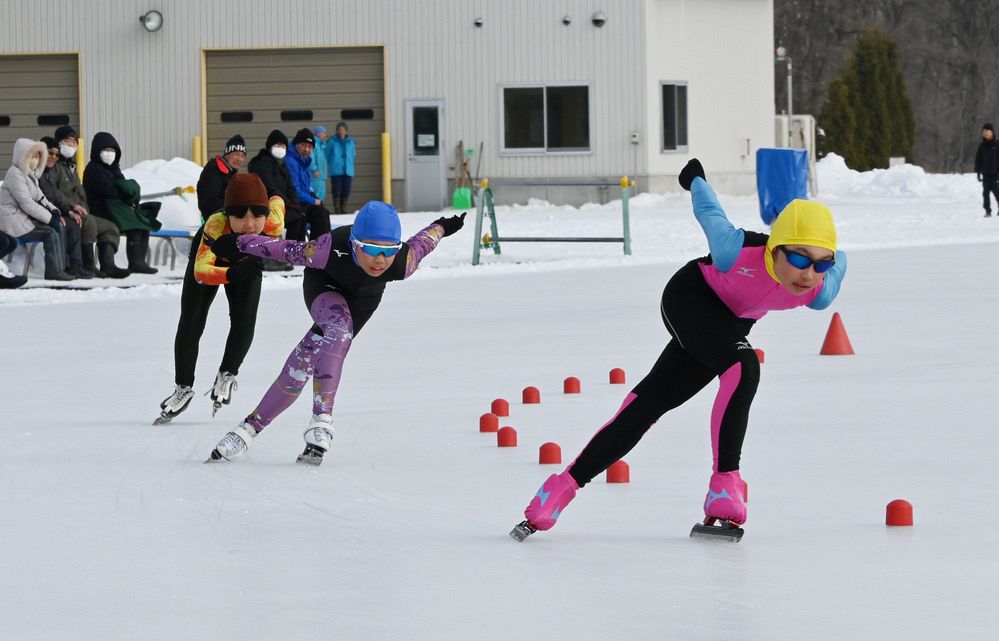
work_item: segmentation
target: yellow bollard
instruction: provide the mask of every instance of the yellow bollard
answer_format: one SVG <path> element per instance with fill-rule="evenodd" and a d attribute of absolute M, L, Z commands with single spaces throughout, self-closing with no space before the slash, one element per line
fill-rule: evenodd
<path fill-rule="evenodd" d="M 392 199 L 392 187 L 391 182 L 392 178 L 391 165 L 391 149 L 390 134 L 386 132 L 381 133 L 382 151 L 382 201 L 391 205 Z"/>
<path fill-rule="evenodd" d="M 483 178 L 481 182 L 480 183 L 481 188 L 486 189 L 490 188 L 489 187 L 489 181 L 487 178 Z"/>
<path fill-rule="evenodd" d="M 193 136 L 192 145 L 192 159 L 194 163 L 200 166 L 205 165 L 202 153 L 202 139 L 200 135 Z"/>
<path fill-rule="evenodd" d="M 84 145 L 83 141 L 78 139 L 78 145 L 75 160 L 77 173 L 80 180 L 82 182 L 86 162 L 86 158 L 84 154 Z"/>

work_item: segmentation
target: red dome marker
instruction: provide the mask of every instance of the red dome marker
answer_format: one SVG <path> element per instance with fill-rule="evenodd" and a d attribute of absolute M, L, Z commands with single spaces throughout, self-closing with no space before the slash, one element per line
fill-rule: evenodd
<path fill-rule="evenodd" d="M 517 432 L 512 426 L 504 426 L 497 431 L 497 447 L 517 447 Z"/>
<path fill-rule="evenodd" d="M 625 384 L 626 380 L 626 376 L 624 370 L 620 368 L 615 368 L 609 371 L 609 382 L 612 384 Z"/>
<path fill-rule="evenodd" d="M 509 417 L 509 402 L 503 399 L 499 398 L 492 401 L 491 408 L 491 413 L 492 413 L 499 417 Z"/>
<path fill-rule="evenodd" d="M 765 354 L 764 350 L 757 348 L 754 349 L 760 364 L 763 364 L 765 361 Z"/>
<path fill-rule="evenodd" d="M 581 393 L 581 384 L 579 379 L 575 377 L 568 377 L 564 380 L 563 389 L 565 394 L 577 394 Z"/>
<path fill-rule="evenodd" d="M 913 509 L 911 503 L 902 499 L 897 499 L 892 501 L 887 505 L 886 512 L 886 525 L 891 526 L 913 526 Z"/>
<path fill-rule="evenodd" d="M 498 432 L 498 418 L 495 414 L 491 413 L 486 413 L 480 416 L 479 425 L 479 431 L 483 433 Z"/>
<path fill-rule="evenodd" d="M 525 387 L 522 393 L 522 399 L 524 404 L 540 404 L 541 401 L 539 389 L 533 386 Z"/>
<path fill-rule="evenodd" d="M 560 446 L 553 442 L 548 442 L 540 445 L 539 456 L 539 464 L 545 465 L 548 464 L 561 464 L 562 459 Z"/>
<path fill-rule="evenodd" d="M 606 483 L 630 483 L 630 466 L 623 460 L 618 460 L 607 469 L 606 476 Z"/>

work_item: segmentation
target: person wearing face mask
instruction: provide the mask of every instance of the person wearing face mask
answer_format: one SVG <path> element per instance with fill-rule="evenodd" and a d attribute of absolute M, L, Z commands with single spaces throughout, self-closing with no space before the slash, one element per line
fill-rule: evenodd
<path fill-rule="evenodd" d="M 39 185 L 47 200 L 55 204 L 61 216 L 54 216 L 50 224 L 60 232 L 61 241 L 66 252 L 65 264 L 67 273 L 82 279 L 89 279 L 94 277 L 94 273 L 83 267 L 81 249 L 81 232 L 82 218 L 74 211 L 72 206 L 54 186 L 55 167 L 58 162 L 59 154 L 59 144 L 51 137 L 45 136 L 40 140 L 47 145 L 47 157 L 44 171 L 39 181 Z"/>
<path fill-rule="evenodd" d="M 44 253 L 45 271 L 44 276 L 45 280 L 70 281 L 76 278 L 65 272 L 65 254 L 59 232 L 49 224 L 60 214 L 58 208 L 45 197 L 38 182 L 45 168 L 46 144 L 21 137 L 15 142 L 12 163 L 6 173 L 0 189 L 0 230 L 23 241 L 41 241 Z"/>
<path fill-rule="evenodd" d="M 231 233 L 280 237 L 283 231 L 284 204 L 279 197 L 268 198 L 266 189 L 258 176 L 251 174 L 236 174 L 229 182 L 219 211 L 211 215 L 194 237 L 190 259 L 184 276 L 180 317 L 174 343 L 175 371 L 175 391 L 160 404 L 161 414 L 153 424 L 166 424 L 187 408 L 194 396 L 193 386 L 200 339 L 206 326 L 209 310 L 220 286 L 224 288 L 229 310 L 229 331 L 219 369 L 210 393 L 216 411 L 223 405 L 228 405 L 236 385 L 236 375 L 252 343 L 261 290 L 261 266 L 259 258 L 246 256 L 233 260 L 218 256 L 210 248 L 218 237 Z"/>
<path fill-rule="evenodd" d="M 108 220 L 90 215 L 85 191 L 77 170 L 76 157 L 78 149 L 78 135 L 75 129 L 67 124 L 57 128 L 53 137 L 59 146 L 59 158 L 53 169 L 53 181 L 56 189 L 71 205 L 72 210 L 81 220 L 81 254 L 83 268 L 101 278 L 122 278 L 128 276 L 129 271 L 116 267 L 112 260 L 107 271 L 97 269 L 94 256 L 95 243 L 100 251 L 102 244 L 107 246 L 112 257 L 117 250 L 120 236 L 118 228 Z"/>
<path fill-rule="evenodd" d="M 84 172 L 83 185 L 87 194 L 91 214 L 111 220 L 126 237 L 126 250 L 130 273 L 154 274 L 159 271 L 147 264 L 149 232 L 160 228 L 160 223 L 154 219 L 160 203 L 139 204 L 139 185 L 133 180 L 126 180 L 120 168 L 121 149 L 113 135 L 107 132 L 97 132 L 91 145 L 90 160 Z M 107 257 L 100 255 L 102 266 Z"/>

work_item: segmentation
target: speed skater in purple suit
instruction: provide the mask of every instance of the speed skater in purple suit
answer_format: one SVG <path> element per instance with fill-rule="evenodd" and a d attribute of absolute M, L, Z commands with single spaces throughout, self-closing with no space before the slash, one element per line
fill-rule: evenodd
<path fill-rule="evenodd" d="M 242 457 L 260 432 L 297 399 L 310 378 L 313 382 L 312 417 L 304 434 L 306 447 L 298 462 L 317 465 L 331 445 L 333 434 L 332 412 L 345 358 L 354 339 L 379 305 L 387 282 L 406 279 L 415 272 L 421 260 L 434 250 L 442 238 L 457 232 L 463 225 L 464 216 L 441 217 L 402 243 L 401 222 L 393 205 L 371 200 L 360 209 L 352 225 L 342 226 L 307 242 L 243 235 L 226 235 L 216 239 L 212 249 L 217 256 L 238 256 L 242 253 L 304 266 L 303 291 L 313 324 L 288 357 L 280 373 L 256 407 L 238 426 L 224 436 L 212 452 L 210 460 L 234 460 Z"/>
<path fill-rule="evenodd" d="M 634 448 L 651 426 L 670 410 L 680 406 L 717 378 L 719 385 L 710 418 L 713 464 L 704 505 L 705 525 L 720 520 L 734 528 L 748 519 L 739 464 L 751 405 L 761 376 L 758 358 L 747 337 L 751 327 L 769 311 L 805 306 L 818 310 L 827 308 L 838 294 L 848 265 L 844 251 L 837 251 L 837 235 L 830 210 L 817 202 L 792 200 L 774 221 L 769 235 L 735 228 L 726 216 L 697 159 L 691 159 L 678 176 L 682 187 L 691 192 L 694 216 L 707 237 L 710 255 L 687 262 L 668 282 L 662 295 L 661 312 L 669 340 L 650 372 L 630 392 L 615 415 L 599 429 L 575 460 L 562 473 L 550 475 L 525 509 L 526 520 L 510 533 L 519 540 L 531 533 L 553 527 L 578 490 Z"/>

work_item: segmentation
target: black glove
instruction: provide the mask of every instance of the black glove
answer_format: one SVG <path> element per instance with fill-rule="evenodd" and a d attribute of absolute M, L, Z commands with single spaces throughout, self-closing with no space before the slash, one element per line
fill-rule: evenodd
<path fill-rule="evenodd" d="M 705 174 L 701 163 L 695 158 L 689 161 L 681 171 L 678 177 L 678 181 L 683 189 L 689 191 L 693 181 L 697 176 L 705 180 Z"/>
<path fill-rule="evenodd" d="M 449 236 L 455 233 L 463 227 L 465 216 L 467 212 L 463 212 L 462 214 L 449 217 L 441 217 L 433 222 L 442 226 L 444 230 L 444 237 Z"/>
<path fill-rule="evenodd" d="M 229 267 L 226 274 L 227 280 L 231 283 L 237 283 L 262 277 L 262 260 L 256 257 L 251 257 L 240 261 Z"/>
<path fill-rule="evenodd" d="M 977 178 L 978 182 L 982 182 L 983 180 L 982 174 L 978 173 L 980 174 L 977 174 Z"/>
<path fill-rule="evenodd" d="M 232 262 L 239 258 L 242 252 L 239 249 L 236 241 L 240 234 L 229 233 L 221 236 L 213 241 L 207 243 L 217 257 L 228 260 Z"/>

